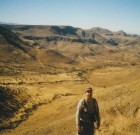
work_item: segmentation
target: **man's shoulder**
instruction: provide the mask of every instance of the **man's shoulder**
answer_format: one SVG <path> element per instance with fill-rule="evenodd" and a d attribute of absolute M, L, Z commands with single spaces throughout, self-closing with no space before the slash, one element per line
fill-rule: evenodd
<path fill-rule="evenodd" d="M 79 102 L 78 104 L 81 105 L 86 103 L 86 102 L 85 98 L 82 98 Z M 97 102 L 96 98 L 92 98 L 92 102 L 93 104 L 97 104 Z"/>
<path fill-rule="evenodd" d="M 84 104 L 85 100 L 84 98 L 83 98 L 79 100 L 78 105 L 80 106 Z"/>
<path fill-rule="evenodd" d="M 81 103 L 86 102 L 86 100 L 87 99 L 83 98 L 78 102 Z M 92 98 L 93 103 L 94 102 L 97 102 L 96 98 Z"/>
<path fill-rule="evenodd" d="M 96 98 L 92 98 L 93 101 L 96 102 L 97 102 Z"/>
<path fill-rule="evenodd" d="M 82 99 L 78 102 L 82 104 L 85 100 L 83 97 Z"/>
<path fill-rule="evenodd" d="M 96 98 L 92 98 L 92 100 L 94 103 L 98 103 L 97 102 Z"/>

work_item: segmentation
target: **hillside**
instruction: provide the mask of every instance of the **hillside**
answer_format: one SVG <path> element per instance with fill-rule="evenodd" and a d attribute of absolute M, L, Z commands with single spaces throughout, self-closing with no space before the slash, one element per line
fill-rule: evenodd
<path fill-rule="evenodd" d="M 101 128 L 96 132 L 101 135 L 140 135 L 140 107 L 139 103 L 140 75 L 140 37 L 137 35 L 132 35 L 128 34 L 123 31 L 113 32 L 109 30 L 97 27 L 86 30 L 79 28 L 75 28 L 71 26 L 53 26 L 31 25 L 8 25 L 0 24 L 0 47 L 1 51 L 0 56 L 0 109 L 1 107 L 0 116 L 1 114 L 0 134 L 5 135 L 24 135 L 59 135 L 64 134 L 71 135 L 76 134 L 75 119 L 76 106 L 78 102 L 84 95 L 84 89 L 89 86 L 94 88 L 94 96 L 96 97 L 99 104 L 101 116 Z"/>
<path fill-rule="evenodd" d="M 17 90 L 13 90 L 8 87 L 0 86 L 0 111 L 1 109 L 0 113 L 1 117 L 0 120 L 1 122 L 0 127 L 0 131 L 4 129 L 16 128 L 15 127 L 21 122 L 23 121 L 16 116 L 19 115 L 19 110 L 23 109 L 24 110 L 23 106 L 24 106 L 30 101 L 30 97 L 27 95 L 25 91 Z M 25 114 L 21 114 L 20 118 L 21 117 L 24 117 Z M 26 109 L 28 109 L 27 107 Z M 15 116 L 15 120 L 14 118 Z"/>

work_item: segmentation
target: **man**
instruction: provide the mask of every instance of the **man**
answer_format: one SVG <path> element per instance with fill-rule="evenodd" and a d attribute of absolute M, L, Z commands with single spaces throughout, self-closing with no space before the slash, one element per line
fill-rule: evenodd
<path fill-rule="evenodd" d="M 78 135 L 94 135 L 94 131 L 95 127 L 94 123 L 96 123 L 96 128 L 98 129 L 100 126 L 100 118 L 98 105 L 96 99 L 92 97 L 92 95 L 93 89 L 91 88 L 87 88 L 85 91 L 85 98 L 84 98 L 78 103 L 76 115 L 76 122 Z"/>

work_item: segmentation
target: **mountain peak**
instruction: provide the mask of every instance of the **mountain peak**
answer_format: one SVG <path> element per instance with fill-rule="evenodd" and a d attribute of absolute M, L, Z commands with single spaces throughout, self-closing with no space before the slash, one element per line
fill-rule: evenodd
<path fill-rule="evenodd" d="M 123 30 L 119 30 L 121 31 L 116 32 L 116 35 L 121 35 L 126 36 L 127 35 Z"/>
<path fill-rule="evenodd" d="M 109 30 L 104 28 L 96 27 L 94 27 L 90 29 L 91 31 L 99 34 L 112 35 L 114 34 Z"/>

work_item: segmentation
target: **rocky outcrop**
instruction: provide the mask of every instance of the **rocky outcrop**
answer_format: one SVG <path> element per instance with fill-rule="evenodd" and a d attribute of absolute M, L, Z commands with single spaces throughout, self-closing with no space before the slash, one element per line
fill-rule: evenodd
<path fill-rule="evenodd" d="M 94 39 L 86 38 L 73 38 L 65 36 L 52 36 L 42 37 L 28 36 L 24 36 L 25 39 L 32 40 L 41 40 L 45 39 L 47 43 L 48 42 L 56 41 L 57 42 L 61 41 L 76 42 L 83 43 L 87 43 L 96 44 L 94 43 L 98 44 L 97 43 Z"/>

